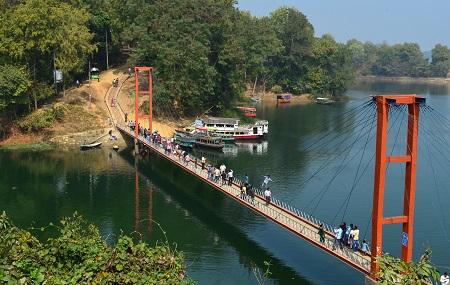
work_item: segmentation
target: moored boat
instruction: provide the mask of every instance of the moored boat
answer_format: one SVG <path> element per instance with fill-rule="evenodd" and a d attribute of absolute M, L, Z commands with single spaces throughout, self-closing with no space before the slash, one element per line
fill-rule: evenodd
<path fill-rule="evenodd" d="M 277 97 L 277 103 L 290 103 L 291 101 L 291 94 L 287 93 L 283 93 L 285 94 L 278 94 Z"/>
<path fill-rule="evenodd" d="M 195 140 L 195 144 L 197 147 L 213 149 L 219 150 L 223 149 L 224 145 L 222 138 L 218 137 L 206 136 L 198 136 Z"/>
<path fill-rule="evenodd" d="M 96 143 L 84 144 L 80 145 L 80 149 L 82 150 L 86 150 L 94 148 L 97 148 L 101 146 L 102 142 L 94 142 Z"/>
<path fill-rule="evenodd" d="M 195 145 L 196 141 L 196 137 L 194 135 L 187 133 L 179 133 L 177 132 L 175 136 L 175 142 L 182 147 L 191 148 Z"/>
<path fill-rule="evenodd" d="M 219 136 L 223 138 L 232 138 L 237 141 L 240 140 L 255 140 L 262 139 L 264 135 L 268 133 L 268 121 L 264 120 L 260 120 L 253 124 L 247 125 L 239 126 L 239 119 L 229 118 L 223 118 L 212 117 L 202 120 L 196 120 L 196 129 L 201 132 L 206 132 L 211 134 L 215 136 Z"/>
<path fill-rule="evenodd" d="M 244 116 L 247 117 L 256 117 L 256 108 L 252 107 L 235 107 L 240 110 L 241 110 Z"/>
<path fill-rule="evenodd" d="M 329 98 L 319 97 L 317 99 L 316 97 L 316 102 L 317 104 L 328 105 L 334 103 L 335 101 Z"/>

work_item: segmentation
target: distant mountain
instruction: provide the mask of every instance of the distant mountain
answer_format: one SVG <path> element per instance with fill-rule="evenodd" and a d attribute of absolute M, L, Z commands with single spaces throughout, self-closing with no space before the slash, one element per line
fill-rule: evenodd
<path fill-rule="evenodd" d="M 425 58 L 430 62 L 431 62 L 432 56 L 432 52 L 431 50 L 429 51 L 422 52 Z"/>

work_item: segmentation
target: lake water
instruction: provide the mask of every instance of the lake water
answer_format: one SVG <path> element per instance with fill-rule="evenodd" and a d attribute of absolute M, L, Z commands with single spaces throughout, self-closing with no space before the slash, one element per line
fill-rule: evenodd
<path fill-rule="evenodd" d="M 169 163 L 154 155 L 136 162 L 131 151 L 114 152 L 108 149 L 89 151 L 0 152 L 0 210 L 5 210 L 16 224 L 24 227 L 45 225 L 77 211 L 99 226 L 103 235 L 112 243 L 121 230 L 126 233 L 139 232 L 150 244 L 167 239 L 185 253 L 188 275 L 201 284 L 258 284 L 253 271 L 264 271 L 264 260 L 271 263 L 269 284 L 362 284 L 364 276 L 273 223 L 255 214 L 201 182 L 175 168 Z M 368 100 L 371 94 L 417 93 L 426 97 L 429 105 L 433 106 L 443 116 L 424 113 L 422 122 L 428 130 L 421 138 L 418 171 L 414 250 L 416 259 L 426 246 L 432 245 L 434 262 L 443 268 L 450 265 L 449 232 L 450 197 L 448 175 L 450 168 L 449 149 L 450 129 L 446 129 L 450 112 L 450 92 L 448 87 L 422 84 L 367 83 L 360 84 L 348 92 L 349 102 L 330 105 L 257 106 L 259 116 L 270 121 L 270 132 L 266 141 L 260 143 L 240 144 L 221 153 L 207 152 L 195 152 L 217 163 L 223 162 L 238 175 L 248 174 L 253 185 L 261 183 L 263 175 L 270 174 L 274 181 L 271 186 L 275 196 L 301 209 L 306 209 L 327 222 L 337 224 L 344 220 L 359 226 L 362 237 L 370 239 L 370 218 L 372 205 L 374 141 L 370 139 L 375 127 L 368 118 L 374 115 L 373 109 L 366 108 L 363 114 L 350 111 Z M 391 165 L 387 173 L 385 215 L 401 215 L 403 170 L 401 165 Z M 394 123 L 390 134 L 389 151 L 400 154 L 403 148 L 404 133 L 400 127 L 407 120 L 399 111 L 392 114 L 391 119 Z M 384 250 L 399 256 L 401 227 L 385 225 Z M 347 150 L 346 144 L 353 146 Z"/>

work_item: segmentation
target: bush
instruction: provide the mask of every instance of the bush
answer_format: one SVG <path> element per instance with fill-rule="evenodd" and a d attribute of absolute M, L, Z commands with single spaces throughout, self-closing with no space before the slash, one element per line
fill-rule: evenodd
<path fill-rule="evenodd" d="M 282 93 L 283 90 L 281 86 L 279 85 L 274 85 L 271 89 L 271 91 L 275 93 L 275 94 L 279 94 Z"/>
<path fill-rule="evenodd" d="M 55 121 L 55 120 L 60 121 L 64 118 L 65 110 L 64 106 L 59 106 L 55 105 L 50 108 L 46 108 L 35 111 L 28 115 L 19 122 L 19 127 L 21 131 L 26 133 L 33 132 L 38 132 L 43 130 L 51 126 Z"/>
<path fill-rule="evenodd" d="M 45 231 L 50 228 L 57 234 L 42 243 L 28 231 L 23 230 L 14 226 L 4 212 L 0 216 L 0 283 L 5 284 L 43 284 L 44 280 L 46 284 L 192 284 L 185 276 L 182 253 L 173 250 L 166 244 L 160 244 L 152 248 L 142 241 L 138 242 L 127 236 L 120 236 L 114 246 L 107 245 L 101 236 L 97 227 L 84 221 L 81 216 L 76 213 L 70 218 L 63 218 L 59 225 L 51 225 L 36 230 Z"/>

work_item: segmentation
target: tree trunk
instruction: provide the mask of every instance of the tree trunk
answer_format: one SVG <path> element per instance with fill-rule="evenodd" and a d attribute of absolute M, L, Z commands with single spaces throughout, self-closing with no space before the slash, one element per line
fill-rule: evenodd
<path fill-rule="evenodd" d="M 253 88 L 252 93 L 252 98 L 254 96 L 257 82 L 258 77 L 256 75 L 256 77 Z"/>
<path fill-rule="evenodd" d="M 33 70 L 33 94 L 35 110 L 39 109 L 38 108 L 37 101 L 36 90 L 35 92 L 36 86 L 36 55 L 34 55 Z"/>
<path fill-rule="evenodd" d="M 266 81 L 264 78 L 263 85 L 263 96 L 265 96 L 266 85 Z"/>

